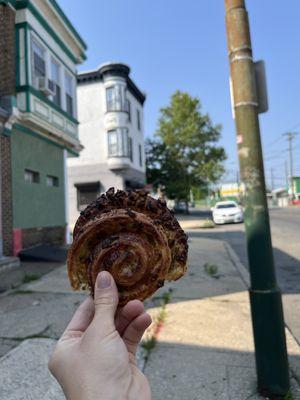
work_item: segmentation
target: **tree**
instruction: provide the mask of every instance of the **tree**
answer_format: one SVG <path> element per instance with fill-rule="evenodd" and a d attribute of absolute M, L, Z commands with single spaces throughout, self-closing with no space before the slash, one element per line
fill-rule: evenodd
<path fill-rule="evenodd" d="M 209 115 L 201 113 L 201 104 L 199 99 L 181 91 L 176 91 L 171 97 L 170 106 L 160 109 L 160 115 L 154 140 L 148 140 L 146 147 L 146 167 L 147 181 L 156 187 L 160 185 L 164 186 L 168 198 L 188 202 L 191 188 L 207 188 L 208 184 L 216 182 L 224 172 L 222 163 L 226 158 L 224 148 L 216 145 L 220 137 L 221 125 L 212 125 Z"/>

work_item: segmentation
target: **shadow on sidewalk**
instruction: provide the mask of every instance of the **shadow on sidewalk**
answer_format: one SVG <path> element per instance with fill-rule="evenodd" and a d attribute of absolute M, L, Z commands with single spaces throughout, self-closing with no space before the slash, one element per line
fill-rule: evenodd
<path fill-rule="evenodd" d="M 157 346 L 151 354 L 148 362 L 145 367 L 145 373 L 149 380 L 151 388 L 153 392 L 153 400 L 163 399 L 161 398 L 176 400 L 186 400 L 203 399 L 207 400 L 216 399 L 221 399 L 225 400 L 234 399 L 244 400 L 249 399 L 256 400 L 265 398 L 257 395 L 256 387 L 257 383 L 255 365 L 255 361 L 253 352 L 222 348 L 164 342 L 159 342 Z M 298 386 L 295 379 L 291 376 L 291 384 L 295 400 L 300 395 Z M 292 354 L 289 358 L 291 369 L 296 368 L 300 361 L 300 357 Z"/>
<path fill-rule="evenodd" d="M 275 264 L 278 284 L 283 294 L 291 294 L 300 293 L 300 260 L 273 246 L 274 258 Z M 190 239 L 197 238 L 203 238 L 223 240 L 229 243 L 238 256 L 242 264 L 248 269 L 248 260 L 247 255 L 245 234 L 242 230 L 228 231 L 218 231 L 217 228 L 213 231 L 205 231 L 201 232 L 189 231 L 187 233 Z"/>

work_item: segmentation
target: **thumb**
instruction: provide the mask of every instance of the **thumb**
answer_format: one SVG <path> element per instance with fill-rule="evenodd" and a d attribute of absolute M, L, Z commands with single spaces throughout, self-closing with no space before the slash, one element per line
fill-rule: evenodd
<path fill-rule="evenodd" d="M 94 302 L 95 308 L 94 323 L 99 326 L 100 325 L 102 330 L 107 328 L 111 329 L 112 325 L 114 328 L 114 320 L 117 307 L 119 299 L 118 296 L 118 291 L 114 280 L 111 274 L 107 271 L 103 271 L 98 274 L 95 285 L 94 292 Z"/>

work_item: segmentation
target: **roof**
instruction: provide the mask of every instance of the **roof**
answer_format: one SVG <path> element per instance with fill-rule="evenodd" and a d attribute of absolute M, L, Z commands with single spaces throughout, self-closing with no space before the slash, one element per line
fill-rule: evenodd
<path fill-rule="evenodd" d="M 95 81 L 102 81 L 105 75 L 120 76 L 126 79 L 128 89 L 135 98 L 143 105 L 146 98 L 146 96 L 136 85 L 129 76 L 130 72 L 130 67 L 124 63 L 111 61 L 100 65 L 97 69 L 79 73 L 77 76 L 77 80 L 79 85 L 89 83 Z"/>

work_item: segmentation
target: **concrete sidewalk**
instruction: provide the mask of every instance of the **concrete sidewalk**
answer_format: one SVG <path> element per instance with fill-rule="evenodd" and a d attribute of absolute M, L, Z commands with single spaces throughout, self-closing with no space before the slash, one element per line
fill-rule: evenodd
<path fill-rule="evenodd" d="M 173 291 L 171 302 L 166 306 L 167 316 L 156 346 L 152 351 L 144 369 L 150 381 L 154 400 L 165 399 L 179 400 L 218 399 L 234 400 L 261 399 L 256 393 L 256 380 L 253 341 L 247 287 L 248 274 L 230 247 L 222 241 L 200 238 L 193 229 L 193 239 L 190 239 L 190 265 L 188 274 L 178 282 L 169 284 Z M 300 399 L 299 383 L 300 377 L 300 350 L 298 345 L 288 330 L 286 330 L 290 360 L 293 399 Z M 156 308 L 149 311 L 155 316 L 160 310 Z"/>
<path fill-rule="evenodd" d="M 171 302 L 166 307 L 167 315 L 156 346 L 151 352 L 147 361 L 139 358 L 139 364 L 149 379 L 153 394 L 153 400 L 169 399 L 176 400 L 198 400 L 222 399 L 235 400 L 260 399 L 256 394 L 255 375 L 252 334 L 247 291 L 247 273 L 229 246 L 221 241 L 197 237 L 197 230 L 193 230 L 193 238 L 189 240 L 190 248 L 189 259 L 190 267 L 186 276 L 175 283 L 171 283 L 162 288 L 151 301 L 147 302 L 148 311 L 155 316 L 160 312 L 160 300 L 169 289 L 173 289 Z M 36 282 L 25 285 L 0 299 L 0 350 L 3 356 L 0 360 L 0 399 L 11 400 L 64 400 L 60 389 L 47 370 L 47 360 L 56 340 L 61 334 L 75 309 L 84 297 L 84 294 L 75 293 L 70 290 L 65 266 L 46 275 Z M 300 354 L 299 347 L 290 333 L 287 331 L 294 399 L 300 399 L 300 394 L 296 379 L 300 380 Z"/>

